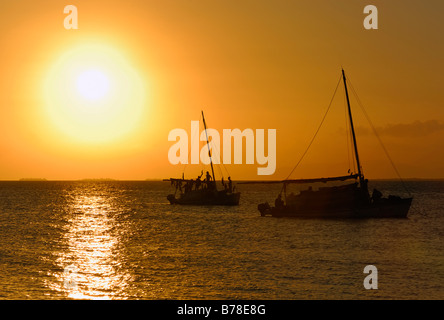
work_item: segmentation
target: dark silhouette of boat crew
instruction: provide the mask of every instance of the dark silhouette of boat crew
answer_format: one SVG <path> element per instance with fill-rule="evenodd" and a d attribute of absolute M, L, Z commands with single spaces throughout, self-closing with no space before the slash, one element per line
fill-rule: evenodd
<path fill-rule="evenodd" d="M 222 184 L 224 188 L 222 190 L 218 190 L 214 172 L 213 164 L 208 139 L 207 135 L 208 152 L 210 160 L 212 174 L 206 170 L 205 179 L 201 180 L 203 172 L 198 176 L 196 180 L 190 179 L 184 179 L 183 175 L 181 179 L 169 179 L 176 189 L 175 194 L 169 194 L 167 197 L 171 204 L 194 205 L 239 205 L 240 196 L 240 192 L 235 192 L 231 177 L 228 177 L 228 187 L 224 182 L 222 177 Z M 205 129 L 205 133 L 207 129 L 203 112 L 202 113 L 202 117 Z M 185 189 L 181 188 L 183 183 L 185 184 Z M 179 196 L 176 198 L 177 191 L 179 191 Z"/>

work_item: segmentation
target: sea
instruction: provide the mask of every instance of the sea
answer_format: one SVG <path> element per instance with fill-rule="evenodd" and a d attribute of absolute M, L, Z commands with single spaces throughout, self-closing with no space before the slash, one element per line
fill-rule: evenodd
<path fill-rule="evenodd" d="M 281 189 L 281 185 L 237 184 L 236 189 L 241 192 L 240 206 L 231 207 L 170 205 L 165 197 L 175 189 L 167 181 L 0 181 L 0 299 L 79 299 L 210 300 L 389 299 L 444 299 L 444 181 L 405 181 L 406 188 L 398 181 L 369 181 L 369 189 L 376 188 L 384 193 L 405 196 L 410 192 L 414 199 L 407 219 L 332 220 L 261 217 L 256 205 L 265 201 L 272 203 Z M 377 277 L 371 281 L 378 288 L 368 289 L 363 285 L 369 275 Z M 364 272 L 367 265 L 374 266 L 373 272 Z"/>

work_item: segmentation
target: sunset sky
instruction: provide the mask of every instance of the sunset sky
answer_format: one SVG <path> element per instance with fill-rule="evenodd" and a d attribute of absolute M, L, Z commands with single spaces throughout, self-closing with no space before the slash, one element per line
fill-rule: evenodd
<path fill-rule="evenodd" d="M 182 128 L 190 134 L 190 121 L 200 119 L 200 111 L 204 110 L 208 126 L 215 129 L 277 129 L 277 167 L 274 176 L 257 176 L 258 163 L 226 166 L 233 179 L 284 179 L 298 161 L 314 134 L 329 104 L 343 67 L 366 110 L 403 178 L 444 178 L 444 30 L 444 1 L 394 0 L 389 1 L 323 0 L 304 1 L 262 0 L 156 0 L 98 1 L 23 0 L 0 2 L 0 71 L 0 150 L 0 179 L 9 180 L 24 178 L 69 179 L 96 178 L 132 179 L 155 179 L 181 176 L 185 166 L 169 164 L 167 151 L 174 144 L 167 139 L 171 129 Z M 349 167 L 345 126 L 344 89 L 340 86 L 329 114 L 312 147 L 292 177 L 305 178 L 347 174 Z M 351 101 L 362 167 L 368 179 L 397 177 L 354 97 Z M 379 10 L 379 30 L 367 30 L 363 28 L 364 6 L 374 4 Z M 78 6 L 79 30 L 65 30 L 63 7 L 70 4 Z M 185 175 L 195 176 L 203 167 L 199 165 L 187 165 Z M 88 90 L 88 81 L 94 81 L 95 91 Z"/>

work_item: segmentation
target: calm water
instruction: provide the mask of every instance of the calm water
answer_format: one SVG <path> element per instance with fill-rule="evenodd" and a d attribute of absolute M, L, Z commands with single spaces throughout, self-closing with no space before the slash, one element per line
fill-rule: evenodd
<path fill-rule="evenodd" d="M 240 207 L 192 207 L 172 206 L 167 203 L 166 196 L 172 190 L 168 182 L 0 182 L 0 299 L 60 299 L 75 298 L 98 299 L 371 299 L 444 299 L 444 259 L 443 255 L 444 215 L 444 182 L 436 181 L 407 182 L 415 199 L 407 220 L 366 220 L 362 221 L 304 220 L 285 218 L 260 217 L 256 205 L 265 198 L 272 202 L 280 186 L 237 185 L 242 192 Z M 376 265 L 379 273 L 379 290 L 365 290 L 363 268 L 369 264 Z M 402 195 L 400 183 L 381 181 L 371 184 L 386 192 L 391 191 Z"/>

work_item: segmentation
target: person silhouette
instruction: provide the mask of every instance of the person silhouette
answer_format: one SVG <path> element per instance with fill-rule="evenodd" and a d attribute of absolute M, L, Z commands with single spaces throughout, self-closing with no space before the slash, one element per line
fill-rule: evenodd
<path fill-rule="evenodd" d="M 205 181 L 208 183 L 212 180 L 212 178 L 208 171 L 207 170 L 206 175 Z"/>
<path fill-rule="evenodd" d="M 231 177 L 229 175 L 228 180 L 228 190 L 231 194 L 233 191 L 233 189 Z"/>
<path fill-rule="evenodd" d="M 280 208 L 284 206 L 284 203 L 282 199 L 281 194 L 279 194 L 275 201 L 275 206 L 276 208 Z"/>
<path fill-rule="evenodd" d="M 195 183 L 195 189 L 198 190 L 200 188 L 201 184 L 201 176 L 198 176 Z"/>

